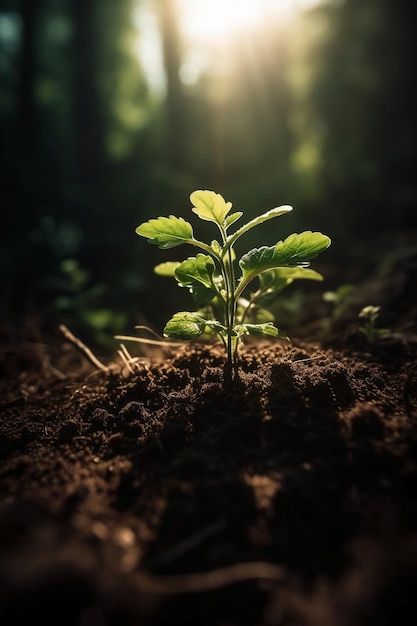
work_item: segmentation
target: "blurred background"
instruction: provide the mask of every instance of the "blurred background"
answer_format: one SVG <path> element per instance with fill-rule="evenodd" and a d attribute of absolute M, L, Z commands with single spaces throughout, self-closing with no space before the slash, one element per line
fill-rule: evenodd
<path fill-rule="evenodd" d="M 192 247 L 162 252 L 135 234 L 135 229 L 144 219 L 172 213 L 193 221 L 189 196 L 194 189 L 210 189 L 220 193 L 248 218 L 281 204 L 293 204 L 294 212 L 256 229 L 241 242 L 245 250 L 258 245 L 271 245 L 294 231 L 320 230 L 332 237 L 332 246 L 312 266 L 326 275 L 325 289 L 334 289 L 371 271 L 374 246 L 388 257 L 399 240 L 415 235 L 417 194 L 416 164 L 416 3 L 399 0 L 0 0 L 0 96 L 1 316 L 11 324 L 26 324 L 35 318 L 42 329 L 53 333 L 61 322 L 103 348 L 111 350 L 113 334 L 131 333 L 135 324 L 146 323 L 159 333 L 169 314 L 191 307 L 188 295 L 168 279 L 152 276 L 155 263 L 194 255 Z M 216 236 L 203 222 L 194 226 L 199 238 Z M 295 309 L 300 296 L 296 290 L 291 296 Z"/>

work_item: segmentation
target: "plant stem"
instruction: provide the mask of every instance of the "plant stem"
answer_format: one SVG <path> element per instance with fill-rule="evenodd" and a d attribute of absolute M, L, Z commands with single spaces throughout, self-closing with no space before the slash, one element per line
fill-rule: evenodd
<path fill-rule="evenodd" d="M 237 353 L 239 341 L 239 337 L 235 337 L 233 333 L 236 320 L 236 299 L 235 297 L 236 281 L 233 263 L 232 247 L 229 247 L 228 252 L 227 268 L 229 287 L 229 299 L 228 303 L 229 309 L 228 318 L 229 316 L 228 335 L 228 358 L 231 370 L 231 375 L 234 376 L 236 372 L 237 364 Z"/>

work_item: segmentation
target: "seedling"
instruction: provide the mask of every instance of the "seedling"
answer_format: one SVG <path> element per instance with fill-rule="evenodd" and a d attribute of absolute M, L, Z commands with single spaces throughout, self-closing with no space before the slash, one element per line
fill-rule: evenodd
<path fill-rule="evenodd" d="M 289 339 L 274 323 L 274 317 L 264 306 L 272 303 L 282 289 L 296 279 L 323 280 L 321 274 L 308 268 L 310 261 L 330 245 L 330 238 L 321 233 L 308 231 L 291 235 L 271 247 L 264 246 L 250 250 L 236 262 L 235 245 L 238 239 L 254 227 L 291 211 L 292 207 L 288 205 L 279 206 L 251 220 L 230 234 L 229 229 L 243 216 L 242 212 L 229 213 L 233 204 L 214 191 L 198 190 L 191 194 L 192 211 L 202 220 L 214 223 L 220 232 L 220 240 L 213 239 L 209 245 L 195 238 L 192 225 L 181 217 L 171 215 L 150 220 L 141 224 L 136 230 L 137 234 L 147 238 L 149 243 L 157 245 L 162 249 L 169 249 L 186 243 L 203 250 L 195 256 L 189 257 L 182 262 L 170 261 L 157 265 L 155 269 L 156 274 L 175 277 L 180 287 L 187 287 L 199 308 L 196 312 L 181 311 L 175 314 L 167 323 L 164 329 L 164 336 L 182 340 L 192 340 L 207 334 L 217 335 L 225 347 L 227 355 L 225 370 L 226 379 L 231 380 L 237 371 L 239 345 L 244 335 L 264 335 Z M 259 282 L 255 290 L 244 296 L 255 279 Z"/>
<path fill-rule="evenodd" d="M 362 308 L 358 315 L 358 317 L 365 321 L 364 322 L 363 325 L 359 327 L 359 331 L 364 335 L 368 343 L 375 343 L 380 337 L 385 336 L 391 332 L 387 329 L 376 328 L 376 323 L 379 316 L 380 310 L 380 306 L 369 305 Z"/>
<path fill-rule="evenodd" d="M 328 291 L 324 292 L 322 297 L 324 301 L 330 303 L 332 306 L 332 315 L 333 319 L 337 319 L 344 313 L 348 306 L 350 301 L 351 297 L 355 291 L 354 285 L 348 284 L 343 284 L 334 291 Z"/>

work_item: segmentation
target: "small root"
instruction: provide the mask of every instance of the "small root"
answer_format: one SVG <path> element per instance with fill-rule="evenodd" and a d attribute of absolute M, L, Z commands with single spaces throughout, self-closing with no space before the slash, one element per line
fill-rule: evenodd
<path fill-rule="evenodd" d="M 267 562 L 248 562 L 240 563 L 206 572 L 181 575 L 164 576 L 141 573 L 134 575 L 134 580 L 141 592 L 155 594 L 168 594 L 201 593 L 237 583 L 253 579 L 258 580 L 268 580 L 280 583 L 284 582 L 288 576 L 283 567 Z"/>
<path fill-rule="evenodd" d="M 71 342 L 75 347 L 83 353 L 90 363 L 102 371 L 107 372 L 109 371 L 109 368 L 98 360 L 92 352 L 79 338 L 75 337 L 71 331 L 64 325 L 60 325 L 59 329 L 67 340 Z"/>

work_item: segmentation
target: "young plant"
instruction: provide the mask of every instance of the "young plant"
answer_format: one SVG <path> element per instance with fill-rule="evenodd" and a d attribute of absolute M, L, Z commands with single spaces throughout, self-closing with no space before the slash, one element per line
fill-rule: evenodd
<path fill-rule="evenodd" d="M 233 232 L 228 231 L 242 216 L 242 212 L 230 212 L 233 204 L 214 191 L 196 190 L 190 196 L 193 211 L 200 219 L 216 224 L 221 238 L 208 244 L 195 238 L 192 225 L 181 217 L 171 215 L 150 220 L 143 223 L 136 229 L 136 233 L 147 238 L 149 243 L 157 245 L 162 249 L 168 249 L 184 244 L 189 244 L 201 250 L 196 256 L 189 257 L 182 262 L 168 261 L 155 267 L 155 272 L 160 275 L 173 276 L 181 287 L 187 287 L 199 308 L 196 312 L 177 312 L 167 323 L 164 329 L 164 336 L 184 340 L 196 339 L 204 334 L 217 334 L 225 347 L 227 355 L 225 370 L 228 380 L 232 379 L 237 369 L 239 344 L 244 335 L 266 335 L 289 339 L 286 335 L 273 324 L 273 316 L 263 305 L 270 305 L 282 289 L 296 279 L 323 280 L 318 272 L 308 268 L 310 261 L 330 245 L 330 238 L 321 233 L 308 231 L 298 234 L 292 234 L 272 247 L 264 246 L 250 250 L 236 262 L 235 245 L 238 239 L 256 226 L 291 211 L 293 207 L 285 205 L 273 209 L 251 220 Z M 258 284 L 255 290 L 244 296 L 255 279 Z"/>
<path fill-rule="evenodd" d="M 387 329 L 376 328 L 376 324 L 380 311 L 380 306 L 369 305 L 362 308 L 358 315 L 364 321 L 362 326 L 359 326 L 359 330 L 365 337 L 368 343 L 372 344 L 376 342 L 380 337 L 388 335 L 391 332 Z"/>
<path fill-rule="evenodd" d="M 350 300 L 355 291 L 355 286 L 350 284 L 343 284 L 334 291 L 328 291 L 324 292 L 322 297 L 324 301 L 330 303 L 332 306 L 332 318 L 335 320 L 341 316 L 345 311 L 349 305 Z"/>

